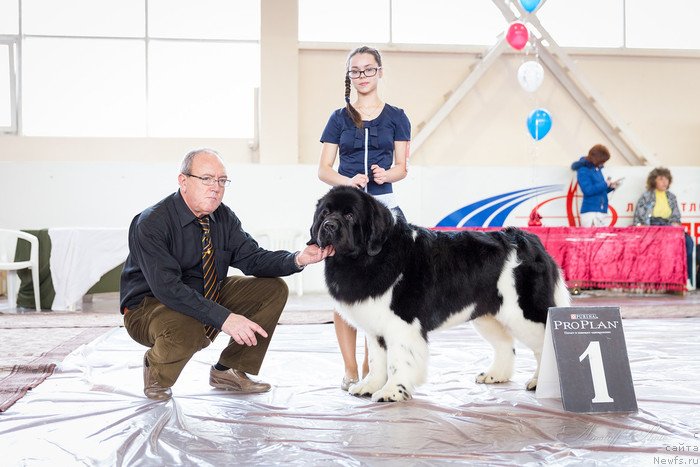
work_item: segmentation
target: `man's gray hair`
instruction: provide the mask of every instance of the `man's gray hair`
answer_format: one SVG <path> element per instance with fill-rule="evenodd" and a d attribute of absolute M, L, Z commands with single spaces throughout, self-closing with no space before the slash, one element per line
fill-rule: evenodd
<path fill-rule="evenodd" d="M 182 162 L 180 172 L 184 174 L 190 174 L 194 158 L 199 154 L 204 153 L 208 153 L 213 155 L 221 159 L 220 154 L 215 150 L 208 148 L 198 148 L 187 153 L 184 158 Z"/>

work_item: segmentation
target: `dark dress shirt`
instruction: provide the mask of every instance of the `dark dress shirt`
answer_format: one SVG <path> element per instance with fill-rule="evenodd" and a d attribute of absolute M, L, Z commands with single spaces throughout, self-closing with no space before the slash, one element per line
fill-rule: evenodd
<path fill-rule="evenodd" d="M 124 308 L 135 308 L 146 297 L 153 297 L 170 308 L 219 329 L 232 312 L 221 305 L 203 297 L 202 246 L 202 229 L 178 191 L 136 216 L 132 221 L 129 231 L 129 253 L 121 276 L 120 295 L 120 309 L 123 313 Z M 222 203 L 210 216 L 210 227 L 215 256 L 217 276 L 219 280 L 226 278 L 229 266 L 237 268 L 247 275 L 262 277 L 276 277 L 289 275 L 300 271 L 295 262 L 295 254 L 287 251 L 269 251 L 262 249 L 254 239 L 242 229 L 241 222 L 231 209 Z"/>

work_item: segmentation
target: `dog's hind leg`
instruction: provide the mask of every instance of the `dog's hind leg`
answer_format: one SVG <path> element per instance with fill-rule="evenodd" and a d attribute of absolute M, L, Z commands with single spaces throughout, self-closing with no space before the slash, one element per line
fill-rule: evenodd
<path fill-rule="evenodd" d="M 513 337 L 503 325 L 491 315 L 484 315 L 473 320 L 472 323 L 479 334 L 490 343 L 494 350 L 494 358 L 490 368 L 486 371 L 481 373 L 476 376 L 476 382 L 489 384 L 505 382 L 509 381 L 513 373 L 514 363 L 514 345 Z"/>
<path fill-rule="evenodd" d="M 537 364 L 533 377 L 526 383 L 526 390 L 535 390 L 536 388 L 540 367 L 540 363 L 544 341 L 545 328 L 544 324 L 527 320 L 523 317 L 522 322 L 512 326 L 511 330 L 515 338 L 524 344 L 533 351 Z"/>
<path fill-rule="evenodd" d="M 386 344 L 383 337 L 379 336 L 372 336 L 368 335 L 367 339 L 369 358 L 369 373 L 359 382 L 351 386 L 348 391 L 351 395 L 360 396 L 369 396 L 385 385 L 387 378 L 387 357 Z"/>
<path fill-rule="evenodd" d="M 387 361 L 388 379 L 385 385 L 372 395 L 372 400 L 382 402 L 397 402 L 411 399 L 416 387 L 425 381 L 427 374 L 427 365 L 429 352 L 427 340 L 420 331 L 419 326 L 404 326 L 400 331 L 395 329 L 387 340 Z"/>
<path fill-rule="evenodd" d="M 526 383 L 526 390 L 535 390 L 537 386 L 541 358 L 544 341 L 545 328 L 545 324 L 532 321 L 522 318 L 511 324 L 510 328 L 515 338 L 524 344 L 533 351 L 537 364 L 533 377 Z M 560 272 L 559 279 L 555 287 L 554 297 L 555 306 L 560 307 L 566 307 L 570 306 L 570 296 L 563 278 Z M 548 313 L 543 309 L 540 313 L 545 317 Z"/>

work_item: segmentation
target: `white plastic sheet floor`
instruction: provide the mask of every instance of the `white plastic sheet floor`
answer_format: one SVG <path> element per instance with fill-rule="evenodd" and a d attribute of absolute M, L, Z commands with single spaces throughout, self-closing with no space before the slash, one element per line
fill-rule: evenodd
<path fill-rule="evenodd" d="M 469 324 L 431 334 L 430 376 L 411 401 L 400 403 L 376 403 L 349 395 L 339 390 L 342 368 L 332 325 L 279 325 L 258 379 L 273 383 L 273 391 L 260 395 L 234 395 L 208 387 L 208 369 L 226 343 L 222 335 L 213 345 L 194 356 L 173 388 L 173 400 L 154 403 L 142 394 L 141 360 L 145 349 L 132 341 L 123 328 L 114 328 L 92 342 L 75 350 L 61 363 L 56 373 L 0 416 L 0 465 L 126 465 L 151 466 L 174 465 L 428 465 L 462 463 L 482 465 L 698 465 L 700 461 L 700 318 L 677 319 L 628 319 L 623 321 L 640 412 L 627 415 L 583 415 L 564 412 L 558 399 L 539 400 L 522 388 L 534 369 L 534 359 L 527 349 L 518 346 L 514 381 L 499 385 L 478 385 L 473 376 L 488 366 L 491 350 Z"/>

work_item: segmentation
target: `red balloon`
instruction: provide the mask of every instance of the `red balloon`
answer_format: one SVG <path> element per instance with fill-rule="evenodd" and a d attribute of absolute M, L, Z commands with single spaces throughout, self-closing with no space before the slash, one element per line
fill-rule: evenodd
<path fill-rule="evenodd" d="M 506 36 L 507 41 L 514 49 L 519 50 L 523 49 L 528 42 L 529 34 L 527 27 L 521 22 L 516 21 L 510 24 Z"/>

